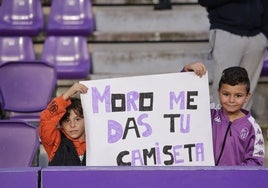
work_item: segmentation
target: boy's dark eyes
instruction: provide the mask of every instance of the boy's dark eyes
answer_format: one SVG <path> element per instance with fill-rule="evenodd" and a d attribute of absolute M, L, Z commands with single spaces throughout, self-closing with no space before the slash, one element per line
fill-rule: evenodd
<path fill-rule="evenodd" d="M 235 95 L 235 97 L 239 98 L 244 96 L 240 94 L 236 94 L 238 95 Z M 223 93 L 224 96 L 229 96 L 231 94 L 227 93 Z"/>
<path fill-rule="evenodd" d="M 78 121 L 79 121 L 84 118 L 78 117 L 77 117 L 73 120 Z M 68 123 L 72 121 L 69 119 L 64 120 L 65 123 Z"/>
<path fill-rule="evenodd" d="M 67 119 L 63 121 L 66 123 L 71 122 L 69 121 L 71 120 Z"/>
<path fill-rule="evenodd" d="M 78 121 L 82 119 L 81 117 L 74 118 L 76 119 L 74 120 Z"/>

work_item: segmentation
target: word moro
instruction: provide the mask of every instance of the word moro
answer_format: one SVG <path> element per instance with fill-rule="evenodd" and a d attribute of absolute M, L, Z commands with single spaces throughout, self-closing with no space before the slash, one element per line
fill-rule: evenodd
<path fill-rule="evenodd" d="M 111 86 L 107 85 L 102 93 L 95 87 L 91 87 L 92 99 L 92 103 L 93 113 L 99 113 L 101 107 L 106 112 L 113 112 L 136 111 L 153 111 L 154 93 L 152 92 L 142 92 L 132 91 L 125 93 L 111 93 Z M 197 91 L 181 91 L 177 93 L 171 91 L 169 94 L 169 106 L 170 110 L 177 108 L 181 110 L 187 109 L 191 109 L 193 110 L 197 109 L 197 105 L 194 104 L 194 97 L 199 95 Z"/>
<path fill-rule="evenodd" d="M 179 165 L 185 163 L 189 163 L 193 162 L 204 161 L 204 144 L 202 143 L 189 144 L 179 145 L 172 146 L 172 145 L 164 145 L 161 151 L 158 143 L 156 143 L 154 147 L 148 150 L 149 149 L 140 149 L 129 151 L 124 151 L 120 152 L 117 156 L 117 165 L 120 166 L 141 166 L 166 165 Z"/>

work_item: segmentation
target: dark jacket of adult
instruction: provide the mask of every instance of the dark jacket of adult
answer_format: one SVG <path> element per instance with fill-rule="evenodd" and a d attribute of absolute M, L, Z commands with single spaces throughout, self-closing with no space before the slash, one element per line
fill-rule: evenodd
<path fill-rule="evenodd" d="M 242 36 L 254 36 L 262 32 L 268 39 L 268 0 L 198 0 L 199 4 L 207 8 L 209 21 L 210 21 L 210 29 L 220 29 Z"/>

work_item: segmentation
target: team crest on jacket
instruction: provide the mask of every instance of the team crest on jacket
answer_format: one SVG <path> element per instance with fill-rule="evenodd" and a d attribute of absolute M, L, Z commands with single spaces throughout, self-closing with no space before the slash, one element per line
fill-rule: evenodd
<path fill-rule="evenodd" d="M 214 121 L 220 123 L 221 121 L 220 117 L 218 116 L 214 118 Z"/>
<path fill-rule="evenodd" d="M 243 139 L 247 138 L 247 137 L 249 133 L 249 132 L 248 128 L 244 127 L 246 128 L 241 129 L 240 134 L 240 138 Z"/>

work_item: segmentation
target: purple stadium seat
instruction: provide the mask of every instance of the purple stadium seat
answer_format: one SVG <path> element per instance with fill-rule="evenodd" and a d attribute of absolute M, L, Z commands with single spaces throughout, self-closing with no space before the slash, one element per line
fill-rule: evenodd
<path fill-rule="evenodd" d="M 47 35 L 89 35 L 93 32 L 94 28 L 94 23 L 92 7 L 91 2 L 90 0 L 53 0 L 51 6 L 50 13 L 47 25 L 46 31 Z"/>
<path fill-rule="evenodd" d="M 268 52 L 266 52 L 264 59 L 263 65 L 261 73 L 261 76 L 268 76 Z"/>
<path fill-rule="evenodd" d="M 23 121 L 5 120 L 0 120 L 0 168 L 23 167 L 28 167 L 32 166 L 32 162 L 39 145 L 39 140 L 37 127 L 35 127 Z"/>
<path fill-rule="evenodd" d="M 27 36 L 23 36 L 25 37 L 0 37 L 0 65 L 6 62 L 11 61 L 18 61 L 22 60 L 23 61 L 27 61 L 25 60 L 31 61 L 35 60 L 35 52 L 34 50 L 32 38 Z"/>
<path fill-rule="evenodd" d="M 8 114 L 8 118 L 4 118 L 4 119 L 15 120 L 23 120 L 23 121 L 31 123 L 35 125 L 38 125 L 40 120 L 40 115 L 41 111 L 35 112 L 16 112 L 10 111 Z"/>
<path fill-rule="evenodd" d="M 0 36 L 35 36 L 39 34 L 44 28 L 44 18 L 41 1 L 39 0 L 2 0 L 2 4 L 0 8 Z"/>
<path fill-rule="evenodd" d="M 86 38 L 81 36 L 48 36 L 45 41 L 43 48 L 43 51 L 41 56 L 41 60 L 46 62 L 51 65 L 56 67 L 57 73 L 57 79 L 77 79 L 86 78 L 89 73 L 91 64 L 89 51 L 87 43 Z"/>
<path fill-rule="evenodd" d="M 8 62 L 0 66 L 0 101 L 2 108 L 6 112 L 12 112 L 21 113 L 19 117 L 21 119 L 29 121 L 31 118 L 33 122 L 34 121 L 39 120 L 39 112 L 43 110 L 47 105 L 50 101 L 56 87 L 56 72 L 55 68 L 41 61 L 31 61 L 33 62 L 25 61 L 26 62 L 18 61 L 13 62 Z M 9 114 L 9 119 L 12 119 L 12 113 Z"/>

